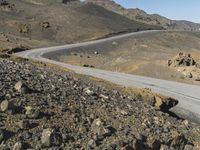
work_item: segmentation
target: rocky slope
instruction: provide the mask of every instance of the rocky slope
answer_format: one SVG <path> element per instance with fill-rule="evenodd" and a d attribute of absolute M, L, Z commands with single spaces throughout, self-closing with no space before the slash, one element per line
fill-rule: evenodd
<path fill-rule="evenodd" d="M 124 94 L 117 91 L 106 88 L 102 86 L 97 86 L 90 82 L 83 81 L 82 79 L 74 79 L 68 76 L 59 75 L 45 69 L 40 69 L 35 66 L 22 63 L 18 63 L 0 58 L 0 109 L 0 116 L 1 120 L 0 125 L 0 149 L 26 149 L 30 148 L 37 149 L 47 149 L 51 148 L 56 149 L 109 149 L 113 150 L 118 149 L 134 149 L 138 150 L 147 149 L 167 149 L 171 148 L 182 150 L 188 150 L 199 146 L 200 130 L 200 126 L 181 119 L 174 118 L 156 109 L 147 103 L 143 103 L 141 98 Z"/>
<path fill-rule="evenodd" d="M 134 21 L 132 21 L 122 16 L 115 13 L 109 11 L 99 6 L 91 4 L 84 4 L 78 1 L 72 2 L 63 3 L 59 0 L 19 0 L 15 1 L 11 0 L 7 0 L 8 4 L 4 5 L 0 5 L 0 33 L 5 35 L 11 38 L 10 41 L 14 41 L 14 43 L 21 43 L 26 46 L 33 47 L 38 47 L 50 45 L 55 45 L 63 43 L 71 43 L 81 41 L 85 41 L 99 38 L 111 35 L 117 33 L 135 31 L 146 29 L 152 29 L 156 27 L 147 25 Z"/>
<path fill-rule="evenodd" d="M 153 25 L 155 25 L 163 27 L 167 29 L 171 29 L 188 30 L 199 30 L 200 28 L 200 24 L 195 23 L 187 21 L 181 21 L 171 20 L 165 17 L 161 16 L 157 14 L 151 14 L 153 15 L 148 14 L 142 10 L 138 9 L 139 8 L 133 9 L 126 9 L 121 6 L 120 5 L 115 3 L 113 0 L 86 0 L 86 3 L 93 3 L 97 5 L 101 6 L 107 9 L 115 12 L 132 20 L 134 20 L 148 24 Z"/>

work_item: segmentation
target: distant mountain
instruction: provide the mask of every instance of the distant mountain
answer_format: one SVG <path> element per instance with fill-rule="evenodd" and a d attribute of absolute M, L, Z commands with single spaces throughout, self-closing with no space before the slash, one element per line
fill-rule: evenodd
<path fill-rule="evenodd" d="M 135 9 L 126 9 L 120 5 L 111 0 L 85 0 L 85 3 L 92 3 L 103 7 L 109 10 L 119 14 L 128 18 L 132 20 L 138 21 L 144 23 L 152 25 L 161 26 L 167 29 L 171 29 L 188 30 L 199 30 L 200 28 L 200 24 L 195 23 L 187 21 L 183 21 L 171 20 L 165 17 L 161 16 L 157 14 L 151 14 L 153 15 L 148 14 L 144 11 L 137 8 Z"/>

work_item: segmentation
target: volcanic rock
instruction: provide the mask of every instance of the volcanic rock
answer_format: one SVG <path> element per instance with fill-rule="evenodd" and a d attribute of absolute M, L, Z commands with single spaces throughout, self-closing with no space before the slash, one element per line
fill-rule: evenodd
<path fill-rule="evenodd" d="M 200 76 L 197 76 L 195 79 L 195 81 L 200 81 Z"/>
<path fill-rule="evenodd" d="M 25 25 L 19 25 L 18 29 L 20 33 L 27 34 L 30 30 L 31 29 L 27 26 L 29 25 L 23 24 Z"/>
<path fill-rule="evenodd" d="M 20 81 L 19 81 L 15 84 L 14 88 L 17 92 L 22 93 L 29 93 L 31 90 L 28 88 L 29 87 L 25 85 L 25 84 Z"/>
<path fill-rule="evenodd" d="M 147 139 L 147 143 L 150 148 L 154 150 L 155 148 L 155 150 L 159 149 L 161 144 L 160 141 L 157 140 L 152 137 L 151 137 Z"/>
<path fill-rule="evenodd" d="M 66 4 L 70 2 L 78 2 L 78 0 L 62 0 L 62 3 Z"/>
<path fill-rule="evenodd" d="M 30 123 L 29 120 L 22 120 L 17 123 L 17 124 L 20 129 L 28 129 L 30 127 Z"/>
<path fill-rule="evenodd" d="M 97 118 L 99 119 L 95 119 L 92 124 L 91 127 L 91 131 L 95 134 L 101 136 L 108 136 L 112 134 L 110 130 L 104 126 L 104 123 L 100 120 L 102 119 Z"/>
<path fill-rule="evenodd" d="M 13 150 L 24 150 L 24 144 L 21 142 L 17 142 L 16 144 L 15 142 L 15 146 L 14 144 Z"/>
<path fill-rule="evenodd" d="M 192 78 L 193 76 L 191 72 L 183 72 L 184 76 L 188 78 Z"/>
<path fill-rule="evenodd" d="M 42 22 L 41 25 L 43 28 L 49 28 L 50 27 L 50 23 L 48 22 Z"/>
<path fill-rule="evenodd" d="M 13 103 L 7 100 L 5 100 L 1 102 L 1 111 L 4 112 L 8 111 L 9 110 L 13 111 L 14 107 Z"/>
<path fill-rule="evenodd" d="M 172 98 L 162 98 L 159 96 L 154 96 L 154 100 L 152 101 L 154 101 L 154 105 L 155 107 L 160 109 L 163 110 L 168 110 L 173 107 L 177 105 L 178 104 L 178 100 L 176 100 Z"/>
<path fill-rule="evenodd" d="M 95 93 L 91 90 L 89 89 L 91 88 L 85 88 L 84 90 L 84 94 L 85 93 L 88 95 L 93 95 Z"/>
<path fill-rule="evenodd" d="M 174 59 L 168 61 L 168 66 L 178 67 L 181 66 L 195 66 L 196 62 L 194 59 L 195 58 L 192 58 L 191 54 L 188 54 L 180 52 Z"/>
<path fill-rule="evenodd" d="M 62 139 L 61 135 L 55 132 L 55 130 L 48 128 L 49 129 L 44 129 L 42 133 L 41 140 L 41 141 L 43 145 L 43 146 L 47 147 L 54 146 L 60 146 L 62 143 Z"/>
<path fill-rule="evenodd" d="M 3 130 L 0 129 L 0 144 L 4 139 L 4 134 Z"/>
<path fill-rule="evenodd" d="M 8 5 L 8 4 L 7 0 L 0 0 L 0 5 Z"/>
<path fill-rule="evenodd" d="M 26 108 L 25 106 L 26 113 L 25 111 L 25 115 L 29 118 L 37 119 L 39 117 L 40 113 L 40 111 L 36 109 L 35 109 L 31 106 L 27 106 Z"/>
<path fill-rule="evenodd" d="M 180 150 L 184 149 L 185 145 L 187 144 L 187 140 L 184 135 L 180 134 L 181 135 L 176 135 L 173 139 L 170 144 L 170 146 L 174 147 L 176 149 L 180 149 Z"/>
<path fill-rule="evenodd" d="M 191 78 L 196 81 L 199 81 L 197 80 L 200 75 L 200 68 L 197 66 L 199 66 L 199 62 L 192 57 L 191 54 L 188 54 L 180 52 L 178 56 L 177 56 L 173 59 L 168 61 L 168 66 L 171 66 L 176 68 L 178 72 L 180 72 L 185 76 L 183 77 L 189 78 Z"/>
<path fill-rule="evenodd" d="M 89 148 L 93 148 L 97 146 L 96 141 L 94 139 L 90 139 L 92 140 L 89 140 L 87 147 Z"/>

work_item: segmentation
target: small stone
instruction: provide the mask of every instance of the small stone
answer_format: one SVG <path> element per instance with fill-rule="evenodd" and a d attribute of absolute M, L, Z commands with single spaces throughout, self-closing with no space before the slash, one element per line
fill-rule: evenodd
<path fill-rule="evenodd" d="M 24 144 L 21 142 L 17 142 L 16 144 L 15 142 L 15 146 L 14 144 L 13 150 L 24 150 Z"/>
<path fill-rule="evenodd" d="M 132 147 L 127 145 L 128 146 L 125 146 L 119 149 L 120 150 L 133 150 L 133 148 Z"/>
<path fill-rule="evenodd" d="M 199 76 L 195 78 L 195 81 L 200 81 L 200 76 Z"/>
<path fill-rule="evenodd" d="M 3 130 L 0 129 L 0 144 L 4 139 L 4 134 Z"/>
<path fill-rule="evenodd" d="M 85 88 L 84 91 L 87 95 L 93 95 L 95 93 L 88 88 Z"/>
<path fill-rule="evenodd" d="M 17 123 L 17 124 L 20 129 L 28 129 L 30 125 L 30 124 L 29 120 L 22 120 Z"/>
<path fill-rule="evenodd" d="M 159 149 L 161 144 L 160 142 L 152 137 L 151 137 L 147 139 L 147 143 L 150 148 L 153 149 Z"/>
<path fill-rule="evenodd" d="M 143 142 L 140 140 L 136 139 L 136 141 L 134 143 L 134 149 L 139 150 L 145 150 L 145 146 Z"/>
<path fill-rule="evenodd" d="M 42 133 L 41 139 L 42 145 L 46 147 L 55 146 L 60 146 L 62 143 L 62 139 L 61 135 L 55 132 L 55 130 L 48 128 L 49 129 L 44 129 Z"/>
<path fill-rule="evenodd" d="M 5 97 L 5 99 L 11 99 L 12 96 L 10 94 L 6 94 Z"/>
<path fill-rule="evenodd" d="M 189 125 L 189 121 L 188 120 L 184 120 L 183 123 L 186 127 L 187 126 Z"/>
<path fill-rule="evenodd" d="M 106 100 L 110 98 L 109 97 L 105 95 L 101 94 L 98 96 Z"/>
<path fill-rule="evenodd" d="M 181 135 L 175 135 L 171 142 L 170 146 L 174 147 L 176 149 L 184 149 L 185 145 L 187 144 L 187 140 L 184 135 L 180 134 Z"/>
<path fill-rule="evenodd" d="M 68 137 L 66 133 L 61 135 L 62 137 L 62 142 L 65 143 L 68 141 Z"/>
<path fill-rule="evenodd" d="M 184 76 L 188 78 L 192 78 L 193 76 L 191 72 L 183 72 Z"/>
<path fill-rule="evenodd" d="M 155 101 L 155 104 L 154 105 L 158 108 L 160 108 L 162 106 L 163 102 L 161 98 L 157 96 L 154 97 Z"/>
<path fill-rule="evenodd" d="M 89 148 L 93 148 L 96 147 L 96 143 L 95 140 L 91 139 L 90 141 L 89 139 L 88 146 Z"/>
<path fill-rule="evenodd" d="M 26 106 L 28 107 L 25 107 L 26 112 L 25 113 L 27 117 L 33 119 L 37 119 L 38 118 L 40 114 L 39 110 L 35 109 L 31 106 Z"/>
<path fill-rule="evenodd" d="M 194 148 L 194 146 L 188 144 L 186 145 L 185 146 L 184 150 L 198 150 Z"/>
<path fill-rule="evenodd" d="M 103 122 L 102 123 L 101 119 L 97 118 L 99 119 L 95 119 L 92 124 L 91 127 L 92 132 L 97 135 L 102 136 L 106 137 L 104 136 L 110 136 L 112 134 L 110 130 L 108 128 L 104 127 Z"/>
<path fill-rule="evenodd" d="M 195 67 L 199 69 L 200 69 L 200 63 L 196 63 Z"/>
<path fill-rule="evenodd" d="M 116 110 L 116 111 L 122 115 L 124 115 L 124 116 L 128 115 L 128 112 L 124 110 L 121 110 L 121 109 L 117 107 Z"/>
<path fill-rule="evenodd" d="M 20 81 L 15 84 L 14 88 L 16 91 L 21 92 L 22 82 Z"/>
<path fill-rule="evenodd" d="M 169 146 L 165 145 L 161 145 L 160 150 L 172 150 L 174 149 L 170 149 Z"/>
<path fill-rule="evenodd" d="M 169 65 L 167 66 L 171 66 L 172 62 L 172 60 L 168 60 L 167 64 Z"/>
<path fill-rule="evenodd" d="M 5 112 L 12 109 L 13 107 L 13 106 L 12 102 L 8 101 L 9 100 L 5 100 L 1 102 L 1 111 L 4 112 Z"/>
<path fill-rule="evenodd" d="M 42 22 L 41 25 L 43 28 L 49 28 L 50 27 L 50 23 L 48 22 Z"/>
<path fill-rule="evenodd" d="M 115 40 L 114 42 L 113 40 L 112 45 L 117 46 L 118 44 Z"/>
<path fill-rule="evenodd" d="M 100 54 L 96 51 L 93 53 L 96 55 Z"/>
<path fill-rule="evenodd" d="M 24 94 L 30 93 L 31 90 L 24 84 L 20 81 L 16 83 L 14 87 L 15 90 L 20 93 L 26 93 Z"/>
<path fill-rule="evenodd" d="M 30 139 L 32 136 L 33 135 L 29 132 L 25 130 L 25 131 L 19 134 L 19 136 L 21 139 L 26 140 Z"/>

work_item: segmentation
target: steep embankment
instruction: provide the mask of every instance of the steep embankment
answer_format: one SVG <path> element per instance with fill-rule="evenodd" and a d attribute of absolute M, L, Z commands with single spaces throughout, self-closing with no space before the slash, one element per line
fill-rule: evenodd
<path fill-rule="evenodd" d="M 40 69 L 35 66 L 22 63 L 18 63 L 0 58 L 0 84 L 0 116 L 1 120 L 0 125 L 0 149 L 48 149 L 50 148 L 57 149 L 134 149 L 138 150 L 145 149 L 168 149 L 172 148 L 184 150 L 184 148 L 191 149 L 194 147 L 198 147 L 200 135 L 199 133 L 200 127 L 185 120 L 186 121 L 171 117 L 167 114 L 163 113 L 150 105 L 142 101 L 141 97 L 127 95 L 101 86 L 97 86 L 86 80 L 69 78 L 69 75 L 62 76 L 45 69 Z"/>

